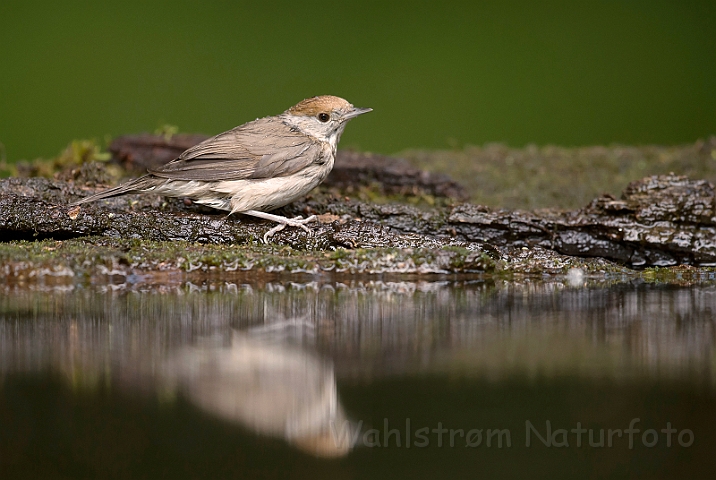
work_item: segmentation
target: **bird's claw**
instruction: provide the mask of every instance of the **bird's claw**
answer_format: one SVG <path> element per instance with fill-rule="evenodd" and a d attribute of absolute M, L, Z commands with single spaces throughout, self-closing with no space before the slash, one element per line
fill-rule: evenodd
<path fill-rule="evenodd" d="M 313 232 L 304 224 L 312 222 L 316 220 L 316 215 L 312 215 L 304 219 L 301 215 L 290 219 L 286 218 L 284 222 L 280 223 L 273 228 L 266 232 L 263 238 L 265 244 L 268 244 L 268 239 L 278 232 L 282 230 L 287 226 L 297 227 L 302 229 L 310 235 Z"/>

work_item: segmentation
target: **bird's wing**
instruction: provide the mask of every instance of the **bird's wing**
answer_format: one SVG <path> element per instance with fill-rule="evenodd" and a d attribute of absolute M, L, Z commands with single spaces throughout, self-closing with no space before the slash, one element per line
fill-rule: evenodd
<path fill-rule="evenodd" d="M 157 169 L 149 171 L 155 176 L 176 180 L 192 180 L 215 181 L 265 178 L 290 175 L 306 167 L 323 152 L 320 143 L 310 137 L 292 129 L 276 118 L 264 118 L 240 126 L 211 138 L 187 150 L 176 159 Z"/>

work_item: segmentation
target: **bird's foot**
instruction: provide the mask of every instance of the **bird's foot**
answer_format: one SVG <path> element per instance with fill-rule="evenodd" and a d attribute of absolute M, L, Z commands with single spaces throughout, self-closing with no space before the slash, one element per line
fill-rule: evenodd
<path fill-rule="evenodd" d="M 263 239 L 265 244 L 268 244 L 268 240 L 276 233 L 282 230 L 287 226 L 297 227 L 302 229 L 309 234 L 313 232 L 304 224 L 312 222 L 316 220 L 316 215 L 312 215 L 306 218 L 299 216 L 293 218 L 277 217 L 282 219 L 281 220 L 275 219 L 271 219 L 275 221 L 280 222 L 278 225 L 271 229 L 264 235 Z"/>

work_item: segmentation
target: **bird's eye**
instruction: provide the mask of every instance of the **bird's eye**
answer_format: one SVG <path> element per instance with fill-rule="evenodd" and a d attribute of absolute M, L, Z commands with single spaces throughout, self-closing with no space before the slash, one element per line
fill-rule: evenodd
<path fill-rule="evenodd" d="M 329 121 L 330 119 L 330 115 L 322 112 L 317 115 L 318 120 L 323 123 L 325 123 Z"/>

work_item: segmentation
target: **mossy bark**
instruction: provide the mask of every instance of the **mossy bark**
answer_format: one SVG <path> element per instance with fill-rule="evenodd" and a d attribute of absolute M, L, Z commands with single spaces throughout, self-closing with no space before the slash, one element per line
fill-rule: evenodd
<path fill-rule="evenodd" d="M 108 177 L 103 165 L 93 163 L 59 173 L 55 179 L 33 178 L 12 178 L 0 181 L 0 263 L 9 275 L 28 276 L 35 269 L 93 275 L 108 271 L 214 271 L 259 270 L 263 271 L 381 273 L 564 273 L 574 266 L 589 271 L 625 272 L 634 267 L 690 265 L 702 267 L 716 265 L 716 216 L 714 187 L 710 182 L 673 175 L 652 176 L 630 183 L 619 199 L 605 194 L 579 210 L 507 210 L 460 202 L 453 197 L 465 197 L 460 185 L 446 177 L 422 172 L 409 165 L 381 156 L 343 153 L 332 177 L 310 196 L 277 212 L 289 216 L 315 214 L 320 215 L 310 234 L 290 227 L 276 234 L 268 247 L 259 241 L 271 224 L 241 215 L 231 216 L 185 202 L 148 195 L 129 195 L 71 208 L 67 204 L 96 190 Z M 360 201 L 348 195 L 371 188 L 380 201 Z M 422 209 L 410 204 L 414 196 L 431 196 L 439 201 L 425 203 Z M 138 153 L 124 153 L 114 158 L 137 163 Z"/>

